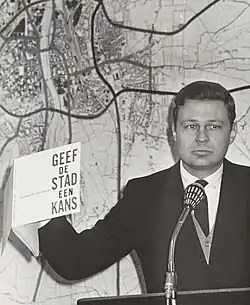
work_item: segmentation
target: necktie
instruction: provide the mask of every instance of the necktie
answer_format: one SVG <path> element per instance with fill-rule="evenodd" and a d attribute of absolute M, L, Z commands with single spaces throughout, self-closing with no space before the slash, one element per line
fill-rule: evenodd
<path fill-rule="evenodd" d="M 195 210 L 195 216 L 200 225 L 201 228 L 206 236 L 210 235 L 209 234 L 209 229 L 208 210 L 208 205 L 207 196 L 205 196 L 204 200 L 199 204 Z M 204 180 L 198 180 L 195 182 L 201 184 L 204 188 L 208 183 L 208 182 Z"/>

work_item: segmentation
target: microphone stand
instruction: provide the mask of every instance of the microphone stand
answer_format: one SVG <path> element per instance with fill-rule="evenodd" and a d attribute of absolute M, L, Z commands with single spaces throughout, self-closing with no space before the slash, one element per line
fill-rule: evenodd
<path fill-rule="evenodd" d="M 191 184 L 185 189 L 184 194 L 184 207 L 182 212 L 174 229 L 170 242 L 169 248 L 168 263 L 164 288 L 165 292 L 166 301 L 166 305 L 177 305 L 177 274 L 175 268 L 175 264 L 174 260 L 175 254 L 175 246 L 178 235 L 190 211 L 195 209 L 202 201 L 206 195 L 203 186 L 197 182 Z"/>
<path fill-rule="evenodd" d="M 178 234 L 179 234 L 180 230 L 186 219 L 190 211 L 190 206 L 188 205 L 189 206 L 185 206 L 173 232 L 172 237 L 170 242 L 168 260 L 168 266 L 166 274 L 165 286 L 164 287 L 165 291 L 166 303 L 168 305 L 173 304 L 171 305 L 176 305 L 177 289 L 177 273 L 176 273 L 174 260 L 175 254 L 175 246 Z"/>

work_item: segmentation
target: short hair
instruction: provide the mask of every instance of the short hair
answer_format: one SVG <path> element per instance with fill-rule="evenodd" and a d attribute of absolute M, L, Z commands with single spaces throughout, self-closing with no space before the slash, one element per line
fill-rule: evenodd
<path fill-rule="evenodd" d="M 177 120 L 178 113 L 179 107 L 184 106 L 186 100 L 218 100 L 224 102 L 225 107 L 227 111 L 230 123 L 230 127 L 232 128 L 236 115 L 235 107 L 235 103 L 234 99 L 228 90 L 218 83 L 207 81 L 196 81 L 191 83 L 190 83 L 181 89 L 176 95 L 173 101 L 173 114 L 174 128 L 176 128 Z"/>

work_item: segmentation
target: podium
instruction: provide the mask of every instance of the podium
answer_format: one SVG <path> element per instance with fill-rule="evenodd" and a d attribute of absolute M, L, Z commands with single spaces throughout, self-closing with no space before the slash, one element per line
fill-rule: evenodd
<path fill-rule="evenodd" d="M 239 288 L 221 289 L 205 290 L 185 291 L 181 291 L 177 293 L 177 305 L 250 305 L 250 287 L 245 288 Z M 111 297 L 85 298 L 77 300 L 77 305 L 166 305 L 166 301 L 164 293 L 156 293 L 152 294 L 147 294 Z"/>

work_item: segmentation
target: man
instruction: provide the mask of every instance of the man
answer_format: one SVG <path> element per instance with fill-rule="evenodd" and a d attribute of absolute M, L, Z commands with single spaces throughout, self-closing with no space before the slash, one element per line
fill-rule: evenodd
<path fill-rule="evenodd" d="M 183 209 L 183 193 L 186 186 L 198 180 L 204 179 L 208 208 L 208 232 L 204 232 L 197 213 L 190 213 L 184 224 L 177 241 L 176 254 L 176 267 L 178 275 L 178 290 L 246 287 L 250 285 L 249 246 L 250 168 L 231 163 L 225 159 L 229 145 L 233 142 L 236 134 L 235 113 L 235 106 L 233 98 L 227 90 L 217 83 L 201 81 L 188 84 L 176 95 L 173 112 L 174 124 L 174 136 L 180 159 L 173 167 L 145 177 L 130 180 L 124 190 L 124 196 L 111 210 L 103 220 L 98 221 L 93 228 L 77 234 L 64 217 L 52 220 L 39 231 L 40 245 L 41 252 L 58 274 L 67 279 L 74 280 L 85 278 L 103 270 L 134 250 L 139 257 L 145 279 L 148 293 L 164 291 L 165 274 L 167 267 L 168 249 L 171 236 L 176 223 Z"/>

